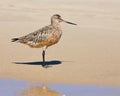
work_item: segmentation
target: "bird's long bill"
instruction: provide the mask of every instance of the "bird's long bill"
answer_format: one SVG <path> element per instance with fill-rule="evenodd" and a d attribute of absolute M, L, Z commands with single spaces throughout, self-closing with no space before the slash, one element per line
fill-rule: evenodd
<path fill-rule="evenodd" d="M 63 22 L 74 25 L 78 25 L 77 24 L 67 21 L 62 19 Z"/>

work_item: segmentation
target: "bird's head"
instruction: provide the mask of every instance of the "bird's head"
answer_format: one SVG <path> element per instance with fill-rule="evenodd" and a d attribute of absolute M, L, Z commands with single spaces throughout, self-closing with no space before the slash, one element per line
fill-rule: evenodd
<path fill-rule="evenodd" d="M 58 23 L 63 22 L 74 25 L 78 25 L 77 24 L 64 20 L 63 20 L 59 14 L 54 14 L 56 15 L 53 15 L 51 19 L 51 23 Z"/>

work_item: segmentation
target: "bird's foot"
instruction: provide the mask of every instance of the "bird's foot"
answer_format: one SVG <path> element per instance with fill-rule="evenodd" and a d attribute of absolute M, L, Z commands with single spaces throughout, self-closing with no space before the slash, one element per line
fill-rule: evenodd
<path fill-rule="evenodd" d="M 47 65 L 42 65 L 43 68 L 49 68 L 53 66 Z"/>

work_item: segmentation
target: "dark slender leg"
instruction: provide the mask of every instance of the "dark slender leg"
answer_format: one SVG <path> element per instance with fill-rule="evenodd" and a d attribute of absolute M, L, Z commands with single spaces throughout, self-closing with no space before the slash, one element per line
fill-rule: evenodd
<path fill-rule="evenodd" d="M 43 50 L 42 55 L 43 59 L 43 63 L 42 66 L 45 67 L 45 50 Z"/>
<path fill-rule="evenodd" d="M 43 60 L 42 67 L 47 68 L 52 67 L 50 66 L 49 65 L 45 63 L 45 50 L 43 50 L 42 54 Z"/>

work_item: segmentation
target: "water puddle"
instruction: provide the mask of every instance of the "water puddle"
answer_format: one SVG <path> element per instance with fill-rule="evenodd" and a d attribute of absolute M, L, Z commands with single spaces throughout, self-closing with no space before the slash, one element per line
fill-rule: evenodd
<path fill-rule="evenodd" d="M 115 87 L 111 86 L 101 86 L 87 85 L 89 86 L 85 85 L 76 85 L 68 84 L 70 85 L 66 84 L 50 84 L 50 83 L 46 85 L 44 85 L 40 83 L 33 83 L 21 80 L 7 79 L 0 79 L 0 96 L 120 96 L 120 86 L 113 86 Z"/>

